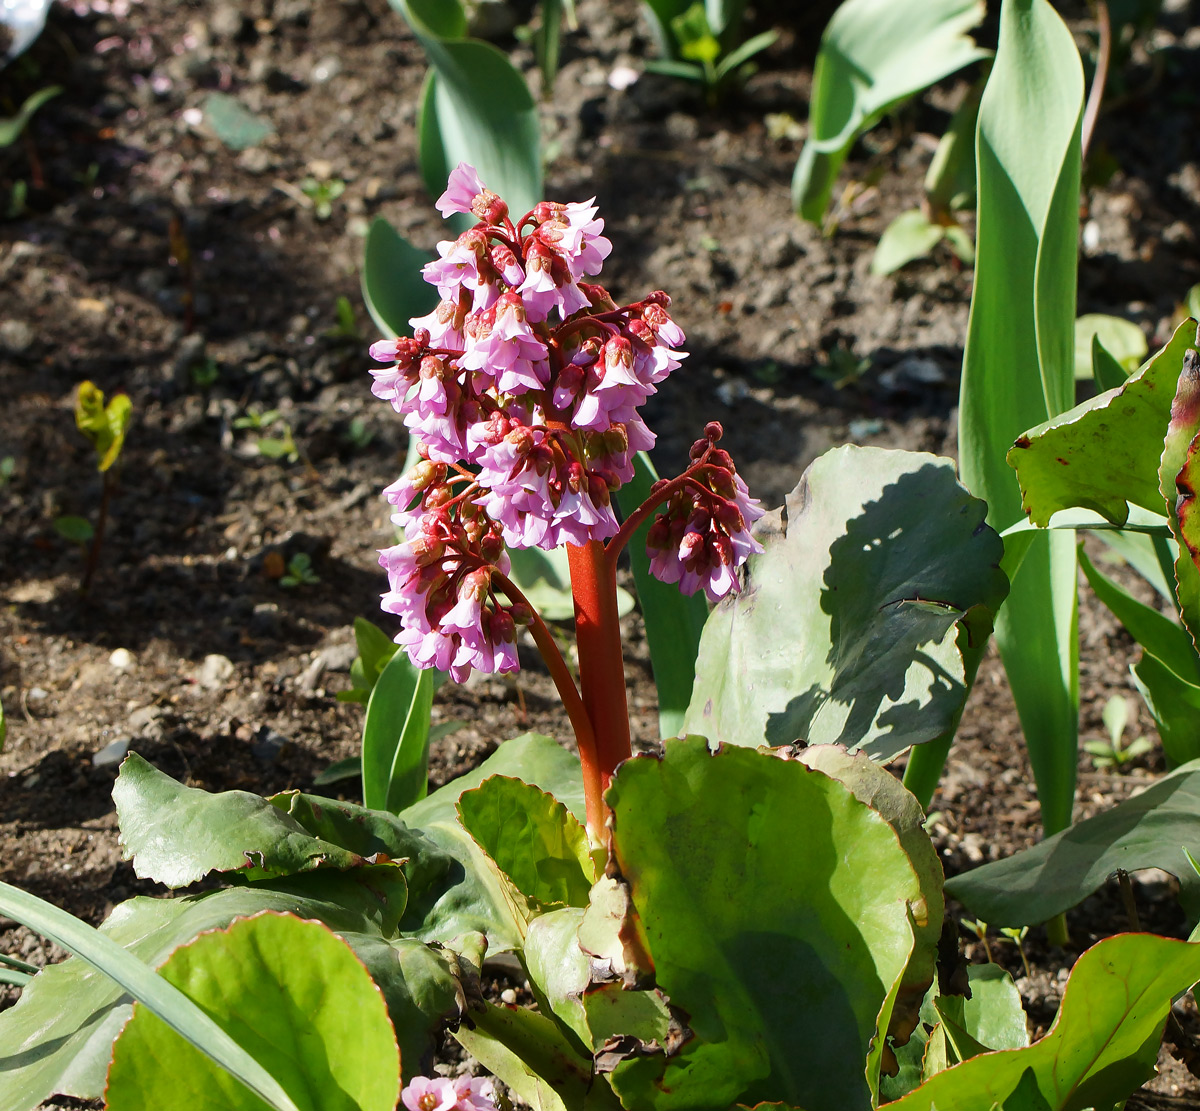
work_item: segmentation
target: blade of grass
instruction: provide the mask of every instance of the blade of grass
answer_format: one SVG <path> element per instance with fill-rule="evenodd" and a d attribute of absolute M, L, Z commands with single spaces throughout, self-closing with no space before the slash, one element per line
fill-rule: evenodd
<path fill-rule="evenodd" d="M 249 1088 L 276 1111 L 298 1111 L 296 1105 L 273 1077 L 188 997 L 115 942 L 68 913 L 16 887 L 0 882 L 0 912 L 46 937 L 105 974 L 180 1035 Z"/>

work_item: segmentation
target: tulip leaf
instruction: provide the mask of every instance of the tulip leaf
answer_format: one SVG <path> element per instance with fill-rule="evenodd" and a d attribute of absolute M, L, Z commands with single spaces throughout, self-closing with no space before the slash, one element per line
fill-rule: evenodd
<path fill-rule="evenodd" d="M 376 217 L 371 224 L 365 240 L 361 287 L 365 304 L 377 328 L 388 338 L 411 334 L 410 319 L 427 315 L 436 306 L 438 299 L 436 288 L 425 281 L 421 269 L 433 256 L 414 247 L 384 217 Z"/>
<path fill-rule="evenodd" d="M 400 1094 L 400 1054 L 382 993 L 349 946 L 321 924 L 269 911 L 205 934 L 176 950 L 158 971 L 196 1003 L 276 1078 L 301 1111 L 393 1111 Z M 114 1046 L 105 1095 L 108 1111 L 136 1111 L 153 1106 L 220 1106 L 231 1111 L 260 1111 L 261 1101 L 139 1003 Z"/>
<path fill-rule="evenodd" d="M 1015 927 L 1040 923 L 1073 907 L 1106 883 L 1113 871 L 1159 867 L 1186 882 L 1194 873 L 1186 859 L 1186 850 L 1200 851 L 1200 762 L 1192 761 L 1155 783 L 1139 795 L 1048 838 L 1029 849 L 947 880 L 945 892 L 964 904 L 977 918 L 998 925 Z M 1196 899 L 1187 885 L 1183 892 L 1194 907 Z"/>
<path fill-rule="evenodd" d="M 783 510 L 758 522 L 765 553 L 748 560 L 746 589 L 716 606 L 704 629 L 685 730 L 714 742 L 738 744 L 837 743 L 884 761 L 943 733 L 960 710 L 967 691 L 962 657 L 956 642 L 957 622 L 978 604 L 996 612 L 1008 586 L 999 566 L 1002 542 L 983 522 L 985 506 L 959 486 L 952 462 L 929 455 L 847 445 L 827 453 L 810 466 Z"/>
<path fill-rule="evenodd" d="M 810 99 L 809 134 L 796 165 L 792 183 L 793 208 L 805 219 L 818 224 L 823 220 L 839 170 L 857 137 L 876 124 L 889 110 L 916 93 L 987 54 L 966 33 L 984 19 L 984 4 L 972 0 L 848 0 L 839 6 L 824 31 L 814 69 Z"/>

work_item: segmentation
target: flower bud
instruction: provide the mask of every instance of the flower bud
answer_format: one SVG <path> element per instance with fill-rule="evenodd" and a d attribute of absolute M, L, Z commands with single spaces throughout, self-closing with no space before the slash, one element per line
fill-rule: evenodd
<path fill-rule="evenodd" d="M 494 564 L 498 561 L 504 550 L 504 544 L 501 536 L 492 528 L 480 539 L 480 555 L 490 564 Z"/>
<path fill-rule="evenodd" d="M 689 531 L 684 534 L 679 546 L 679 558 L 686 565 L 703 557 L 705 550 L 705 539 L 699 532 Z"/>
<path fill-rule="evenodd" d="M 502 223 L 508 214 L 508 206 L 498 195 L 485 188 L 473 198 L 471 205 L 471 213 L 486 224 L 493 225 Z"/>
<path fill-rule="evenodd" d="M 707 439 L 700 439 L 693 443 L 689 451 L 689 457 L 694 462 L 700 459 L 709 449 L 711 445 Z"/>
<path fill-rule="evenodd" d="M 728 500 L 721 500 L 715 504 L 715 516 L 722 529 L 728 533 L 740 533 L 746 529 L 743 515 L 735 502 Z"/>
<path fill-rule="evenodd" d="M 723 428 L 719 421 L 710 421 L 705 426 L 704 433 L 707 440 L 711 443 L 716 443 L 723 437 Z"/>
<path fill-rule="evenodd" d="M 516 602 L 509 606 L 507 611 L 516 625 L 527 626 L 531 625 L 533 620 L 533 612 L 531 608 L 523 603 Z"/>
<path fill-rule="evenodd" d="M 496 609 L 490 613 L 488 630 L 493 642 L 505 642 L 512 641 L 515 637 L 515 629 L 516 623 L 512 615 L 504 609 Z"/>
<path fill-rule="evenodd" d="M 660 290 L 656 290 L 647 295 L 643 300 L 643 304 L 656 306 L 667 307 L 671 304 L 671 299 L 665 291 Z"/>

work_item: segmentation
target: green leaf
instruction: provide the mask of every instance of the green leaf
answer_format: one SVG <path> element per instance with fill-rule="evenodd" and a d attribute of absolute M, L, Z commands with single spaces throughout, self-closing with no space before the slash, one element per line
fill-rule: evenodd
<path fill-rule="evenodd" d="M 454 1033 L 455 1040 L 535 1111 L 620 1111 L 621 1106 L 603 1078 L 594 1076 L 591 1059 L 578 1051 L 549 1017 L 522 1008 L 488 1005 L 484 1012 L 472 1012 L 472 1026 L 462 1025 Z"/>
<path fill-rule="evenodd" d="M 540 908 L 587 905 L 589 891 L 597 877 L 584 826 L 551 795 L 519 779 L 506 776 L 491 776 L 474 789 L 461 794 L 456 807 L 463 827 L 527 901 Z"/>
<path fill-rule="evenodd" d="M 996 964 L 967 966 L 971 996 L 939 995 L 934 1001 L 934 1006 L 958 1059 L 965 1060 L 979 1052 L 1022 1048 L 1029 1045 L 1027 1022 L 1020 994 L 1010 975 Z"/>
<path fill-rule="evenodd" d="M 472 771 L 455 779 L 404 811 L 400 816 L 409 826 L 424 829 L 437 823 L 450 822 L 457 825 L 456 805 L 462 792 L 476 788 L 491 775 L 512 776 L 537 786 L 557 799 L 582 823 L 585 819 L 585 807 L 579 758 L 548 737 L 538 734 L 524 734 L 505 742 L 486 760 Z"/>
<path fill-rule="evenodd" d="M 1107 1108 L 1122 1101 L 1154 1073 L 1159 1041 L 1172 999 L 1200 978 L 1200 946 L 1145 934 L 1131 934 L 1106 939 L 1083 954 L 1072 969 L 1058 1017 L 1049 1033 L 1032 1046 L 981 1055 L 937 1075 L 909 1095 L 887 1106 L 893 1111 L 932 1111 L 936 1108 L 953 1108 L 957 1111 L 992 1111 L 997 1104 L 1015 1109 L 1048 1108 L 1052 1111 L 1073 1111 L 1087 1107 Z M 1041 1103 L 1034 1099 L 1027 1080 L 1016 1101 L 1009 1102 L 1031 1069 Z"/>
<path fill-rule="evenodd" d="M 54 85 L 39 90 L 26 99 L 13 117 L 0 117 L 0 150 L 13 144 L 22 133 L 36 111 L 52 98 L 64 91 L 62 86 Z"/>
<path fill-rule="evenodd" d="M 170 929 L 191 900 L 168 901 L 140 899 L 121 905 L 100 932 L 48 903 L 9 885 L 0 883 L 0 910 L 75 954 L 78 959 L 49 967 L 30 982 L 16 1006 L 0 1016 L 0 1070 L 6 1079 L 0 1097 L 2 1111 L 28 1111 L 56 1092 L 90 1099 L 100 1095 L 111 1044 L 128 1012 L 119 1005 L 132 995 L 195 1047 L 214 1058 L 277 1111 L 298 1111 L 288 1094 L 267 1071 L 196 1004 L 147 966 L 186 936 Z M 154 921 L 148 931 L 146 917 Z"/>
<path fill-rule="evenodd" d="M 1144 653 L 1142 657 L 1131 669 L 1134 680 L 1157 726 L 1164 751 L 1170 765 L 1179 765 L 1200 757 L 1200 686 L 1180 676 L 1164 663 L 1149 653 Z"/>
<path fill-rule="evenodd" d="M 1126 563 L 1145 579 L 1159 594 L 1163 599 L 1175 605 L 1173 586 L 1174 543 L 1169 537 L 1163 538 L 1142 535 L 1132 531 L 1098 530 L 1094 532 L 1118 558 Z M 1162 522 L 1167 523 L 1164 516 Z"/>
<path fill-rule="evenodd" d="M 792 183 L 793 208 L 806 220 L 822 223 L 839 169 L 856 138 L 902 101 L 970 63 L 988 55 L 966 33 L 984 18 L 984 5 L 974 0 L 848 0 L 840 5 L 824 31 L 814 69 L 810 101 L 809 135 L 796 166 Z"/>
<path fill-rule="evenodd" d="M 128 396 L 122 393 L 117 394 L 105 405 L 103 392 L 86 380 L 79 387 L 76 400 L 75 415 L 77 427 L 92 443 L 97 455 L 97 469 L 101 472 L 108 470 L 119 456 L 124 443 L 125 435 L 132 416 L 132 404 Z"/>
<path fill-rule="evenodd" d="M 629 1110 L 713 1107 L 771 1098 L 854 1111 L 872 1106 L 864 1067 L 880 1015 L 902 976 L 914 944 L 908 910 L 923 898 L 917 878 L 892 829 L 883 818 L 830 777 L 769 754 L 733 747 L 711 753 L 701 739 L 667 740 L 663 757 L 636 756 L 620 765 L 607 797 L 612 809 L 612 855 L 646 933 L 658 988 L 687 1015 L 695 1035 L 676 1056 L 636 1058 L 617 1067 L 612 1083 Z"/>
<path fill-rule="evenodd" d="M 1176 330 L 1171 340 L 1119 388 L 1106 392 L 1026 431 L 1008 453 L 1008 464 L 1016 470 L 1024 509 L 1034 523 L 1044 527 L 1056 511 L 1076 507 L 1089 508 L 1115 524 L 1125 524 L 1131 503 L 1161 515 L 1166 510 L 1159 484 L 1159 468 L 1171 407 L 1187 351 L 1196 347 L 1196 323 L 1188 320 Z"/>
<path fill-rule="evenodd" d="M 748 562 L 747 588 L 715 608 L 703 633 L 694 691 L 685 722 L 687 732 L 732 744 L 839 743 L 885 761 L 942 733 L 960 709 L 967 692 L 962 658 L 956 643 L 956 622 L 977 604 L 997 610 L 1007 587 L 999 568 L 1000 539 L 982 523 L 985 507 L 958 484 L 952 462 L 929 455 L 847 445 L 827 453 L 811 465 L 781 512 L 767 518 L 759 534 L 766 551 Z"/>
<path fill-rule="evenodd" d="M 247 109 L 236 97 L 221 92 L 212 92 L 203 100 L 202 109 L 206 122 L 218 139 L 226 146 L 235 151 L 241 151 L 258 145 L 275 132 L 274 128 L 267 122 Z"/>
<path fill-rule="evenodd" d="M 402 926 L 404 931 L 425 940 L 452 937 L 472 929 L 486 934 L 490 951 L 519 948 L 525 927 L 512 908 L 511 894 L 488 857 L 459 823 L 456 808 L 460 796 L 494 774 L 515 776 L 552 794 L 582 823 L 585 812 L 579 759 L 545 736 L 529 734 L 503 743 L 497 752 L 472 772 L 460 777 L 402 813 L 402 821 L 434 842 L 439 850 L 457 861 L 457 872 L 433 884 L 412 878 L 412 893 Z"/>
<path fill-rule="evenodd" d="M 362 748 L 362 772 L 364 804 L 369 808 L 397 813 L 423 798 L 427 792 L 430 720 L 434 679 L 432 671 L 416 667 L 405 652 L 399 651 L 392 655 L 372 689 L 364 720 Z"/>
<path fill-rule="evenodd" d="M 988 503 L 988 523 L 1005 530 L 1023 515 L 1018 492 L 1004 463 L 1004 453 L 1022 431 L 1073 404 L 1073 339 L 1080 169 L 1079 124 L 1083 99 L 1082 67 L 1071 33 L 1046 0 L 1006 0 L 1001 8 L 999 47 L 980 107 L 977 136 L 978 219 L 976 275 L 961 382 L 959 440 L 964 485 Z M 1014 537 L 1006 541 L 1005 566 L 1013 582 L 1009 597 L 997 617 L 995 631 L 1025 735 L 1047 830 L 1067 825 L 1073 805 L 1078 721 L 1077 605 L 1075 548 L 1071 536 L 1056 534 L 1044 538 Z M 1038 120 L 1038 142 L 1029 142 L 1030 120 Z"/>
<path fill-rule="evenodd" d="M 175 951 L 160 968 L 160 975 L 191 999 L 253 1058 L 263 1063 L 303 1111 L 393 1111 L 400 1094 L 400 1055 L 383 996 L 353 951 L 323 924 L 267 912 L 204 935 Z M 261 1101 L 139 1003 L 115 1044 L 105 1097 L 108 1111 L 139 1111 L 147 1107 L 187 1104 L 259 1111 Z"/>
<path fill-rule="evenodd" d="M 1200 662 L 1187 632 L 1179 625 L 1156 609 L 1137 600 L 1097 570 L 1081 547 L 1079 553 L 1080 564 L 1095 593 L 1145 651 L 1154 656 L 1181 678 L 1192 684 L 1200 684 Z"/>
<path fill-rule="evenodd" d="M 888 1031 L 900 1043 L 916 1028 L 922 1001 L 935 978 L 938 942 L 942 931 L 945 907 L 942 891 L 944 874 L 938 854 L 924 826 L 926 815 L 922 805 L 897 778 L 863 753 L 849 754 L 838 745 L 813 745 L 798 753 L 796 759 L 842 783 L 862 802 L 878 812 L 893 828 L 916 874 L 921 887 L 922 899 L 911 907 L 915 941 L 914 949 L 898 992 Z"/>
<path fill-rule="evenodd" d="M 542 76 L 542 94 L 544 98 L 550 95 L 559 65 L 561 38 L 561 28 L 563 15 L 562 0 L 543 0 L 541 6 L 540 25 L 536 38 L 536 53 Z"/>
<path fill-rule="evenodd" d="M 646 542 L 651 522 L 647 520 L 635 531 L 627 546 L 639 603 L 645 622 L 646 636 L 658 698 L 661 737 L 677 736 L 683 731 L 684 715 L 691 697 L 701 633 L 708 616 L 708 606 L 702 594 L 683 595 L 675 585 L 663 583 L 650 573 Z M 628 517 L 649 498 L 652 485 L 660 478 L 647 453 L 639 452 L 636 457 L 634 479 L 616 491 L 617 503 L 623 517 Z"/>
<path fill-rule="evenodd" d="M 1086 314 L 1076 319 L 1074 327 L 1074 371 L 1076 379 L 1087 379 L 1093 377 L 1093 351 L 1096 342 L 1122 367 L 1126 375 L 1137 369 L 1147 356 L 1148 347 L 1144 333 L 1139 326 L 1122 318 L 1103 314 Z"/>
<path fill-rule="evenodd" d="M 515 70 L 503 53 L 490 44 L 466 39 L 444 37 L 450 22 L 437 15 L 437 5 L 427 0 L 391 0 L 392 6 L 403 15 L 421 43 L 435 75 L 428 85 L 421 115 L 422 170 L 428 191 L 436 198 L 446 187 L 446 172 L 462 160 L 474 166 L 484 184 L 508 203 L 515 221 L 543 198 L 539 130 L 536 106 L 522 75 Z M 441 159 L 428 157 L 425 131 L 436 124 L 436 139 L 429 139 Z"/>
<path fill-rule="evenodd" d="M 1165 440 L 1159 471 L 1160 491 L 1167 502 L 1172 533 L 1178 547 L 1175 565 L 1175 593 L 1181 616 L 1191 635 L 1194 644 L 1200 647 L 1200 511 L 1195 496 L 1200 486 L 1200 463 L 1196 459 L 1197 446 L 1200 442 L 1200 357 L 1194 349 L 1185 354 Z"/>
<path fill-rule="evenodd" d="M 377 328 L 387 337 L 411 336 L 410 319 L 427 315 L 438 303 L 437 289 L 425 282 L 421 273 L 422 267 L 431 260 L 431 255 L 414 247 L 383 217 L 376 217 L 371 223 L 365 242 L 361 286 L 364 302 Z"/>
<path fill-rule="evenodd" d="M 69 542 L 82 545 L 91 541 L 95 534 L 95 530 L 90 521 L 83 517 L 72 515 L 66 515 L 54 518 L 53 523 L 54 528 L 58 535 Z"/>
<path fill-rule="evenodd" d="M 211 793 L 182 785 L 133 752 L 124 759 L 113 791 L 125 859 L 133 859 L 135 873 L 173 888 L 184 887 L 213 872 L 241 872 L 249 879 L 289 875 L 324 867 L 346 869 L 366 863 L 362 857 L 308 834 L 302 827 L 259 796 L 241 791 Z"/>
<path fill-rule="evenodd" d="M 1200 762 L 1193 761 L 1165 777 L 1139 795 L 1044 840 L 1033 848 L 946 881 L 946 893 L 963 902 L 977 918 L 1009 927 L 1040 923 L 1073 907 L 1102 886 L 1113 871 L 1158 867 L 1186 880 L 1191 876 L 1184 849 L 1200 845 Z"/>
<path fill-rule="evenodd" d="M 974 207 L 976 194 L 975 137 L 980 102 L 986 79 L 979 79 L 972 87 L 953 114 L 949 126 L 940 140 L 925 177 L 924 186 L 929 202 L 936 209 L 958 210 Z"/>
<path fill-rule="evenodd" d="M 1098 336 L 1093 335 L 1091 341 L 1091 375 L 1100 391 L 1104 391 L 1121 387 L 1128 376 L 1129 370 L 1122 366 L 1102 345 Z"/>
<path fill-rule="evenodd" d="M 934 223 L 919 209 L 914 209 L 898 215 L 883 232 L 871 262 L 871 272 L 876 275 L 889 275 L 910 262 L 928 255 L 943 237 L 945 229 L 939 224 Z"/>
<path fill-rule="evenodd" d="M 734 73 L 756 55 L 770 48 L 779 39 L 779 31 L 769 30 L 753 36 L 731 51 L 715 66 L 714 77 L 719 82 Z"/>

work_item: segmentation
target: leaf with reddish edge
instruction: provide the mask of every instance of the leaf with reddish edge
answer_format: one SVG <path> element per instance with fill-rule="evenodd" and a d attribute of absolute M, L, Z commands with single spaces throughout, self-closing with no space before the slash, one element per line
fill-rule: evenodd
<path fill-rule="evenodd" d="M 400 1095 L 400 1054 L 383 995 L 350 947 L 321 923 L 266 911 L 202 935 L 176 950 L 160 968 L 160 974 L 202 1007 L 210 1017 L 269 1070 L 302 1111 L 392 1111 Z M 138 1111 L 151 1107 L 187 1106 L 235 1111 L 261 1111 L 262 1101 L 139 1003 L 115 1044 L 104 1098 L 110 1111 Z"/>
<path fill-rule="evenodd" d="M 657 988 L 685 1015 L 694 1035 L 674 1056 L 635 1057 L 617 1065 L 611 1080 L 628 1111 L 706 1109 L 779 1097 L 847 1111 L 866 1111 L 873 1104 L 866 1063 L 879 1023 L 884 1026 L 914 944 L 909 908 L 922 900 L 920 885 L 892 827 L 841 783 L 799 763 L 745 748 L 726 747 L 713 754 L 700 737 L 666 741 L 663 757 L 637 756 L 621 765 L 606 796 L 612 809 L 612 858 L 628 889 L 648 942 Z"/>
<path fill-rule="evenodd" d="M 1159 472 L 1160 493 L 1167 503 L 1172 533 L 1180 548 L 1175 563 L 1176 596 L 1182 618 L 1194 644 L 1200 647 L 1200 512 L 1196 502 L 1197 485 L 1200 480 L 1200 463 L 1195 458 L 1200 436 L 1200 357 L 1194 348 L 1185 354 L 1161 456 Z"/>
<path fill-rule="evenodd" d="M 982 1054 L 936 1075 L 912 1093 L 888 1105 L 889 1111 L 932 1111 L 936 1108 L 952 1108 L 956 1111 L 991 1111 L 996 1106 L 1044 1107 L 1049 1111 L 1074 1111 L 1090 1107 L 1110 1107 L 1122 1101 L 1154 1074 L 1159 1042 L 1172 999 L 1200 979 L 1200 945 L 1146 934 L 1125 934 L 1103 940 L 1081 956 L 1071 972 L 1058 1015 L 1048 1035 L 1030 1047 Z M 1008 1103 L 1015 1093 L 1026 1097 L 1023 1102 Z M 1026 1078 L 1031 1071 L 1036 1091 Z"/>
<path fill-rule="evenodd" d="M 1170 400 L 1177 388 L 1186 352 L 1196 346 L 1196 321 L 1185 321 L 1175 332 L 1171 340 L 1118 388 L 1109 390 L 1026 431 L 1007 454 L 1007 463 L 1016 470 L 1024 510 L 1036 526 L 1045 527 L 1057 511 L 1078 507 L 1091 509 L 1118 526 L 1127 522 L 1129 502 L 1161 515 L 1164 511 L 1163 499 L 1175 495 L 1162 492 L 1159 473 L 1164 434 L 1173 408 Z"/>

